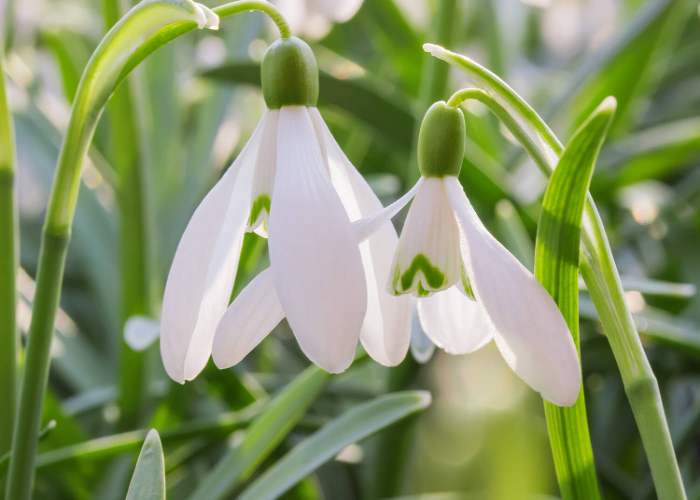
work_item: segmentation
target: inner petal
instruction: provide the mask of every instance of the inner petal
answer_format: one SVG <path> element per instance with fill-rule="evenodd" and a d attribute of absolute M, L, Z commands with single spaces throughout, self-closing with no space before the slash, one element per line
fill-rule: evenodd
<path fill-rule="evenodd" d="M 260 148 L 257 158 L 251 191 L 251 202 L 250 215 L 247 223 L 246 232 L 254 231 L 262 237 L 267 237 L 267 222 L 269 217 L 276 169 L 277 147 L 277 134 L 279 118 L 279 110 L 269 110 L 269 118 L 266 122 L 262 132 Z"/>
<path fill-rule="evenodd" d="M 428 177 L 417 193 L 408 214 L 394 259 L 392 276 L 388 285 L 388 291 L 395 295 L 411 293 L 419 297 L 426 297 L 437 291 L 447 289 L 460 281 L 462 264 L 461 263 L 458 228 L 453 213 L 446 196 L 442 179 Z"/>

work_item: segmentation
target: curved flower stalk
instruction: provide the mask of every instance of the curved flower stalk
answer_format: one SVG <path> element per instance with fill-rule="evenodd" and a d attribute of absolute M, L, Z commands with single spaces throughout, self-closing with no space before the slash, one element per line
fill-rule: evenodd
<path fill-rule="evenodd" d="M 465 144 L 464 116 L 460 110 L 438 101 L 426 113 L 419 136 L 418 155 L 422 177 L 403 229 L 392 267 L 393 271 L 387 286 L 391 295 L 412 294 L 418 297 L 418 315 L 425 333 L 438 346 L 453 354 L 463 354 L 475 351 L 493 339 L 506 361 L 518 376 L 550 402 L 562 406 L 572 406 L 578 397 L 581 380 L 580 366 L 574 342 L 564 319 L 551 296 L 530 272 L 488 232 L 472 207 L 457 177 L 461 167 Z M 363 235 L 380 226 L 405 205 L 411 197 L 405 197 L 363 222 Z"/>
<path fill-rule="evenodd" d="M 278 25 L 282 34 L 289 34 L 288 27 L 277 11 L 268 3 L 260 0 L 243 0 L 218 7 L 216 13 L 191 0 L 144 0 L 129 11 L 104 37 L 88 63 L 78 86 L 67 129 L 60 152 L 43 231 L 33 311 L 22 377 L 6 493 L 6 497 L 15 500 L 28 500 L 31 495 L 42 407 L 50 363 L 50 351 L 66 256 L 79 188 L 81 166 L 104 107 L 118 85 L 138 63 L 159 47 L 178 36 L 196 28 L 218 29 L 219 16 L 231 15 L 250 10 L 261 10 L 270 15 Z"/>
<path fill-rule="evenodd" d="M 331 373 L 343 372 L 352 362 L 360 336 L 369 354 L 384 365 L 397 365 L 407 353 L 410 336 L 410 299 L 390 297 L 382 292 L 398 237 L 393 228 L 387 225 L 360 246 L 351 222 L 381 210 L 381 203 L 338 146 L 315 106 L 318 94 L 318 72 L 311 48 L 296 37 L 280 39 L 269 48 L 262 62 L 263 93 L 268 108 L 244 150 L 196 210 L 182 237 L 167 280 L 162 309 L 161 352 L 166 371 L 177 382 L 194 379 L 212 355 L 220 369 L 240 362 L 285 316 L 302 349 L 309 359 Z M 271 267 L 255 278 L 229 306 L 244 234 L 249 230 L 269 239 Z"/>

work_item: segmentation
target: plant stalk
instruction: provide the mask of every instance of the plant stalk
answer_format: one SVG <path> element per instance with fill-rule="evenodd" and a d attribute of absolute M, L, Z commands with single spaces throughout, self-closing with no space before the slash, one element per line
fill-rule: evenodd
<path fill-rule="evenodd" d="M 2 31 L 0 31 L 0 423 L 0 456 L 10 451 L 15 418 L 17 391 L 17 358 L 19 342 L 16 320 L 17 297 L 16 284 L 19 250 L 18 223 L 16 197 L 14 136 L 12 115 L 8 105 L 4 79 L 4 54 L 2 38 Z M 0 478 L 0 488 L 4 488 L 4 480 Z"/>
<path fill-rule="evenodd" d="M 108 101 L 123 78 L 150 53 L 169 41 L 197 27 L 195 11 L 185 0 L 151 1 L 146 0 L 137 5 L 109 31 L 93 54 L 83 74 L 73 104 L 67 130 L 61 147 L 44 225 L 39 261 L 35 298 L 20 392 L 6 497 L 15 500 L 29 500 L 31 495 L 43 403 L 50 363 L 50 351 L 66 256 L 80 183 L 80 170 L 100 117 Z M 221 17 L 252 10 L 261 10 L 274 18 L 283 34 L 290 34 L 289 27 L 277 10 L 267 2 L 247 0 L 219 6 L 215 12 Z"/>

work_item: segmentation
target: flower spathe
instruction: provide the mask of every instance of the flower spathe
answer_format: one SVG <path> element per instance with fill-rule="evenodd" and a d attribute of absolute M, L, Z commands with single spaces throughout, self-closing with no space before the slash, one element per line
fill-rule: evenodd
<path fill-rule="evenodd" d="M 195 211 L 177 248 L 165 288 L 161 325 L 161 354 L 169 376 L 180 383 L 195 378 L 212 355 L 218 367 L 235 365 L 285 317 L 306 356 L 330 373 L 341 373 L 352 363 L 359 338 L 372 356 L 383 364 L 397 364 L 406 354 L 410 337 L 410 302 L 407 298 L 387 297 L 383 290 L 398 237 L 389 225 L 361 244 L 351 223 L 381 209 L 381 203 L 343 154 L 314 105 L 318 94 L 317 70 L 311 49 L 302 41 L 293 37 L 279 40 L 269 48 L 262 65 L 263 89 L 268 109 L 240 155 Z M 253 280 L 229 306 L 244 235 L 249 230 L 268 238 L 271 267 Z"/>

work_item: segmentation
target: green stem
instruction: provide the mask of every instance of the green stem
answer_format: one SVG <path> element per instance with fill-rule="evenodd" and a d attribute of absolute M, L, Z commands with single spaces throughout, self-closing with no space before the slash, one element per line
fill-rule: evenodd
<path fill-rule="evenodd" d="M 36 291 L 22 380 L 12 449 L 6 498 L 17 500 L 29 500 L 31 496 L 42 409 L 50 362 L 50 350 L 56 313 L 58 307 L 65 260 L 80 183 L 81 166 L 104 107 L 118 85 L 145 57 L 170 40 L 197 27 L 197 12 L 193 2 L 186 0 L 144 0 L 134 8 L 109 31 L 93 54 L 82 76 L 73 104 L 67 129 L 60 152 L 44 225 L 36 285 Z M 250 10 L 261 10 L 275 19 L 283 34 L 289 34 L 288 26 L 276 10 L 265 1 L 241 1 L 218 7 L 216 12 L 223 17 Z"/>
<path fill-rule="evenodd" d="M 17 301 L 16 282 L 18 255 L 18 231 L 15 188 L 15 164 L 14 137 L 12 115 L 7 102 L 4 79 L 4 55 L 1 30 L 0 33 L 0 423 L 0 457 L 11 449 L 17 394 L 17 365 L 18 337 L 16 319 L 16 311 Z M 4 481 L 0 479 L 0 488 L 4 487 Z"/>
<path fill-rule="evenodd" d="M 678 500 L 687 498 L 685 492 L 663 407 L 657 381 L 645 353 L 635 326 L 632 315 L 625 301 L 624 293 L 605 230 L 592 198 L 589 192 L 585 206 L 581 241 L 581 271 L 612 348 L 643 442 L 658 495 L 660 500 Z M 496 102 L 502 111 L 506 111 L 512 117 L 504 123 L 519 140 L 545 175 L 550 176 L 564 152 L 564 147 L 547 125 L 526 102 L 496 75 L 467 58 L 435 46 L 424 46 L 436 57 L 445 61 L 463 71 Z"/>

